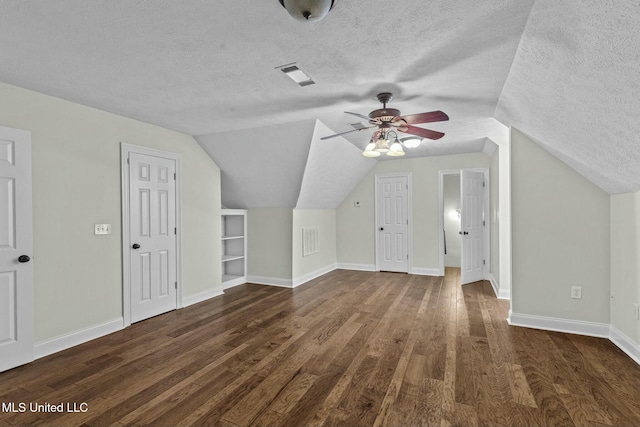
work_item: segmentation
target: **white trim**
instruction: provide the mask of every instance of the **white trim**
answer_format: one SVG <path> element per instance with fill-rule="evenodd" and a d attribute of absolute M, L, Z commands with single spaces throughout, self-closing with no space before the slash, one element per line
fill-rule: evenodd
<path fill-rule="evenodd" d="M 411 274 L 419 275 L 434 276 L 442 276 L 442 274 L 440 274 L 440 269 L 438 268 L 418 268 L 414 267 L 411 272 Z"/>
<path fill-rule="evenodd" d="M 223 290 L 229 289 L 234 287 L 237 286 L 247 283 L 247 279 L 246 276 L 242 276 L 235 279 L 229 280 L 222 282 L 222 286 Z"/>
<path fill-rule="evenodd" d="M 490 168 L 463 168 L 465 169 L 443 170 L 439 171 L 438 190 L 438 199 L 439 255 L 439 276 L 444 276 L 445 272 L 444 251 L 444 187 L 444 175 L 457 175 L 462 177 L 462 171 L 482 172 L 484 177 L 485 185 L 483 193 L 483 212 L 485 223 L 483 233 L 484 246 L 483 249 L 483 257 L 485 261 L 484 270 L 485 278 L 491 265 L 491 242 L 490 193 Z"/>
<path fill-rule="evenodd" d="M 498 299 L 510 300 L 511 298 L 509 289 L 503 289 L 501 288 L 498 295 Z"/>
<path fill-rule="evenodd" d="M 248 275 L 247 278 L 247 283 L 272 286 L 289 288 L 293 288 L 293 283 L 292 279 L 276 278 L 262 276 L 258 276 Z"/>
<path fill-rule="evenodd" d="M 123 318 L 121 317 L 106 322 L 60 336 L 37 343 L 34 347 L 35 358 L 38 359 L 49 355 L 84 343 L 101 337 L 123 329 Z"/>
<path fill-rule="evenodd" d="M 487 276 L 487 279 L 490 283 L 493 289 L 494 293 L 497 298 L 499 298 L 500 293 L 499 291 L 499 287 L 495 278 L 491 272 L 489 272 Z"/>
<path fill-rule="evenodd" d="M 223 295 L 223 291 L 222 288 L 216 288 L 210 289 L 191 295 L 185 296 L 182 299 L 183 304 L 183 308 L 199 303 L 218 296 Z"/>
<path fill-rule="evenodd" d="M 609 339 L 618 347 L 630 357 L 638 364 L 640 365 L 640 346 L 613 326 L 610 326 L 609 331 Z"/>
<path fill-rule="evenodd" d="M 333 263 L 302 276 L 298 278 L 294 278 L 292 281 L 292 286 L 294 288 L 312 280 L 330 272 L 337 269 L 337 264 Z"/>
<path fill-rule="evenodd" d="M 374 218 L 375 226 L 374 230 L 375 242 L 375 271 L 380 271 L 379 255 L 378 251 L 379 247 L 378 228 L 379 221 L 378 208 L 378 183 L 380 178 L 401 177 L 406 177 L 408 186 L 407 195 L 407 210 L 408 214 L 407 241 L 407 248 L 408 258 L 407 273 L 411 273 L 413 264 L 412 227 L 413 222 L 412 213 L 412 194 L 413 190 L 412 181 L 412 172 L 395 172 L 393 173 L 389 173 L 375 174 L 374 191 Z"/>
<path fill-rule="evenodd" d="M 350 270 L 361 271 L 366 271 L 375 272 L 376 268 L 374 264 L 363 264 L 343 263 L 338 263 L 337 266 L 338 269 Z"/>
<path fill-rule="evenodd" d="M 130 258 L 131 246 L 129 224 L 129 169 L 127 161 L 131 152 L 171 159 L 175 161 L 176 184 L 176 225 L 178 232 L 176 239 L 176 278 L 177 282 L 176 303 L 176 308 L 183 308 L 182 293 L 182 192 L 181 167 L 181 154 L 167 152 L 146 147 L 137 146 L 121 142 L 121 183 L 122 205 L 122 249 L 123 321 L 124 327 L 131 326 L 130 287 L 130 279 L 128 273 L 130 269 Z"/>
<path fill-rule="evenodd" d="M 507 321 L 511 325 L 567 333 L 605 338 L 609 338 L 609 324 L 547 317 L 524 314 L 514 313 L 510 309 Z"/>

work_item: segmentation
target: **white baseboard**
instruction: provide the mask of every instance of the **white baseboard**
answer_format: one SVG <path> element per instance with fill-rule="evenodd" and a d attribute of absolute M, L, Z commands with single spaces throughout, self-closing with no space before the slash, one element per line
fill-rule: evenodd
<path fill-rule="evenodd" d="M 376 271 L 375 266 L 376 265 L 370 264 L 363 264 L 343 263 L 338 263 L 337 266 L 338 269 L 350 270 L 363 271 L 369 271 L 373 272 Z"/>
<path fill-rule="evenodd" d="M 510 300 L 510 289 L 500 289 L 498 296 L 498 299 L 501 299 Z"/>
<path fill-rule="evenodd" d="M 514 313 L 510 311 L 509 316 L 507 320 L 510 325 L 560 332 L 604 338 L 609 338 L 609 324 L 573 320 Z"/>
<path fill-rule="evenodd" d="M 499 290 L 499 285 L 498 285 L 496 280 L 492 273 L 488 273 L 486 281 L 487 279 L 490 283 L 493 289 L 495 295 L 498 299 L 500 293 Z"/>
<path fill-rule="evenodd" d="M 440 271 L 440 269 L 436 268 L 419 268 L 413 267 L 410 272 L 412 274 L 418 275 L 435 276 L 441 276 Z"/>
<path fill-rule="evenodd" d="M 638 364 L 640 365 L 640 346 L 613 326 L 610 326 L 609 339 L 618 347 L 630 357 Z"/>
<path fill-rule="evenodd" d="M 124 319 L 120 317 L 107 322 L 83 329 L 67 334 L 44 341 L 35 344 L 34 349 L 35 360 L 52 354 L 75 346 L 95 339 L 123 329 L 124 325 Z"/>
<path fill-rule="evenodd" d="M 223 288 L 215 288 L 200 292 L 196 294 L 191 295 L 182 297 L 182 308 L 190 306 L 221 295 L 223 294 Z"/>
<path fill-rule="evenodd" d="M 328 273 L 336 269 L 338 264 L 334 263 L 316 270 L 305 275 L 301 277 L 293 279 L 292 283 L 292 287 L 296 287 L 301 285 L 316 278 Z"/>
<path fill-rule="evenodd" d="M 264 285 L 289 288 L 293 288 L 293 279 L 275 278 L 271 277 L 259 276 L 247 275 L 247 283 L 250 283 Z"/>
<path fill-rule="evenodd" d="M 492 273 L 488 273 L 488 279 L 487 279 L 491 284 L 493 288 L 494 292 L 494 293 L 498 299 L 510 300 L 510 290 L 508 289 L 501 289 L 497 281 L 493 275 Z"/>

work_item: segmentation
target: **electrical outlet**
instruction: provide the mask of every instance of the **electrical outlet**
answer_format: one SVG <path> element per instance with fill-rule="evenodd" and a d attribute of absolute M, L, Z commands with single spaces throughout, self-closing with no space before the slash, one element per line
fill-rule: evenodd
<path fill-rule="evenodd" d="M 571 289 L 571 298 L 574 299 L 582 299 L 582 287 L 578 286 L 572 286 Z"/>
<path fill-rule="evenodd" d="M 361 205 L 360 206 L 360 201 L 355 201 L 354 203 L 354 207 L 360 207 Z"/>
<path fill-rule="evenodd" d="M 634 304 L 634 317 L 636 320 L 640 320 L 640 306 L 638 304 Z"/>
<path fill-rule="evenodd" d="M 615 301 L 614 294 L 611 294 L 610 299 L 612 307 L 613 306 L 615 306 Z"/>

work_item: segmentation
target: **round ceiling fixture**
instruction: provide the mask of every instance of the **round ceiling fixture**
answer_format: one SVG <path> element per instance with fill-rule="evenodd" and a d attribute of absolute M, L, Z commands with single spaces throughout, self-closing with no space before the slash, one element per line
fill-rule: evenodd
<path fill-rule="evenodd" d="M 312 22 L 318 21 L 324 18 L 335 5 L 335 0 L 278 0 L 281 4 L 293 18 L 301 21 Z"/>

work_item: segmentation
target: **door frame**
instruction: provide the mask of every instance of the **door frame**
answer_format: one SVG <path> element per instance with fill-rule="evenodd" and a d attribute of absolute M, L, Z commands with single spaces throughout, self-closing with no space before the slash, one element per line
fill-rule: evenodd
<path fill-rule="evenodd" d="M 412 214 L 412 176 L 411 172 L 397 172 L 395 173 L 383 173 L 375 175 L 374 196 L 374 221 L 375 253 L 375 271 L 379 272 L 380 270 L 379 238 L 378 227 L 379 222 L 378 203 L 378 189 L 380 178 L 405 177 L 407 178 L 408 191 L 407 192 L 407 209 L 408 219 L 407 236 L 408 274 L 413 274 L 413 257 L 412 234 L 412 225 L 413 221 Z"/>
<path fill-rule="evenodd" d="M 483 270 L 484 279 L 488 281 L 491 263 L 491 252 L 490 231 L 491 225 L 489 205 L 490 205 L 490 168 L 462 168 L 464 169 L 443 170 L 439 171 L 438 190 L 438 207 L 439 263 L 439 275 L 443 277 L 445 273 L 444 258 L 444 187 L 444 175 L 462 175 L 462 170 L 477 172 L 483 172 L 485 184 L 483 195 L 483 209 L 485 224 L 483 235 L 484 242 L 483 248 L 485 263 Z"/>
<path fill-rule="evenodd" d="M 123 300 L 123 311 L 124 327 L 131 326 L 131 287 L 130 274 L 131 266 L 130 260 L 131 252 L 130 227 L 130 215 L 129 192 L 130 178 L 128 160 L 130 153 L 136 153 L 174 160 L 176 167 L 176 178 L 175 182 L 176 188 L 176 226 L 178 230 L 176 238 L 176 278 L 177 282 L 176 301 L 176 308 L 182 308 L 182 223 L 181 158 L 179 154 L 128 144 L 121 141 L 121 160 L 122 226 L 122 250 Z"/>

